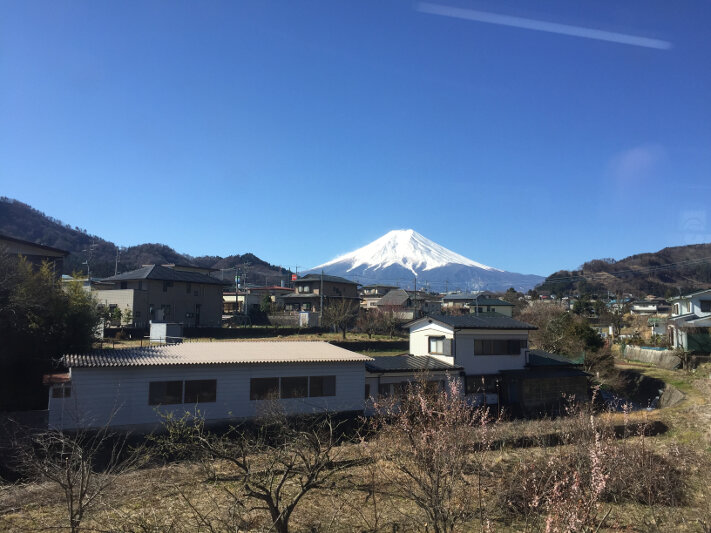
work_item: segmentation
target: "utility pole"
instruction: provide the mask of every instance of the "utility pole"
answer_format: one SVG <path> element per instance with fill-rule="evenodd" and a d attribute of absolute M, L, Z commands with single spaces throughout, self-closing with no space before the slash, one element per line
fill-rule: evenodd
<path fill-rule="evenodd" d="M 320 287 L 319 294 L 320 298 L 319 319 L 319 326 L 321 326 L 323 311 L 323 304 L 324 300 L 323 289 L 323 270 L 321 270 L 320 281 Z"/>

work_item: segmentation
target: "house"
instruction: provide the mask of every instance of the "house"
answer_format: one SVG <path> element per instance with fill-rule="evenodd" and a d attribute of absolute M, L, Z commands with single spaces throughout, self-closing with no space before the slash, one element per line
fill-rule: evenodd
<path fill-rule="evenodd" d="M 358 291 L 361 299 L 361 308 L 368 309 L 376 308 L 376 303 L 391 290 L 397 289 L 400 287 L 387 285 L 369 285 L 363 287 Z"/>
<path fill-rule="evenodd" d="M 442 298 L 442 308 L 447 310 L 452 309 L 463 309 L 473 303 L 477 298 L 490 296 L 489 294 L 481 291 L 471 292 L 447 293 Z"/>
<path fill-rule="evenodd" d="M 100 304 L 110 308 L 118 307 L 124 314 L 129 313 L 135 327 L 146 327 L 150 321 L 181 323 L 187 327 L 220 327 L 222 317 L 222 292 L 223 282 L 201 272 L 180 269 L 159 265 L 145 265 L 141 268 L 104 279 L 94 294 Z"/>
<path fill-rule="evenodd" d="M 395 397 L 403 393 L 410 384 L 425 379 L 429 387 L 436 391 L 444 390 L 449 380 L 458 379 L 462 368 L 429 356 L 398 355 L 394 356 L 378 356 L 365 363 L 366 369 L 365 390 L 366 410 L 369 414 L 373 404 L 367 400 Z"/>
<path fill-rule="evenodd" d="M 635 300 L 630 303 L 630 313 L 633 315 L 653 315 L 667 313 L 670 311 L 666 301 L 662 299 L 649 299 L 645 298 L 644 300 Z"/>
<path fill-rule="evenodd" d="M 362 414 L 364 406 L 365 365 L 371 358 L 322 342 L 198 342 L 153 347 L 101 350 L 90 353 L 64 355 L 63 363 L 69 371 L 58 379 L 49 379 L 49 426 L 60 430 L 109 426 L 139 431 L 149 431 L 159 426 L 161 413 L 181 416 L 187 411 L 198 410 L 208 423 L 214 424 L 255 417 L 276 405 L 287 414 L 305 414 L 329 412 Z"/>
<path fill-rule="evenodd" d="M 670 299 L 672 309 L 671 316 L 668 321 L 668 329 L 673 348 L 681 348 L 687 351 L 706 354 L 711 352 L 711 288 L 689 294 L 676 297 Z"/>
<path fill-rule="evenodd" d="M 375 308 L 385 311 L 393 311 L 400 320 L 409 321 L 430 313 L 437 313 L 441 310 L 441 305 L 438 298 L 428 294 L 414 291 L 408 291 L 398 288 L 390 291 L 376 302 Z"/>
<path fill-rule="evenodd" d="M 3 250 L 12 255 L 22 256 L 31 264 L 38 267 L 47 262 L 57 278 L 61 277 L 64 264 L 64 258 L 69 255 L 69 252 L 64 250 L 23 240 L 0 234 L 0 250 Z"/>
<path fill-rule="evenodd" d="M 414 356 L 435 358 L 453 367 L 461 368 L 465 392 L 470 402 L 478 404 L 496 404 L 509 407 L 512 411 L 521 412 L 546 408 L 555 408 L 564 393 L 580 394 L 583 389 L 587 392 L 587 375 L 566 359 L 540 353 L 532 359 L 528 347 L 528 334 L 535 326 L 501 315 L 479 315 L 470 314 L 457 316 L 445 315 L 430 315 L 406 324 L 410 331 L 410 353 Z M 538 393 L 533 383 L 545 384 L 546 394 Z"/>
<path fill-rule="evenodd" d="M 470 313 L 478 314 L 485 313 L 496 313 L 510 317 L 512 317 L 514 305 L 506 301 L 500 299 L 489 297 L 481 297 L 476 299 L 466 306 L 469 308 Z"/>
<path fill-rule="evenodd" d="M 358 293 L 358 283 L 341 277 L 322 274 L 309 274 L 294 281 L 293 293 L 281 297 L 285 311 L 294 312 L 319 312 L 322 299 L 324 306 L 328 305 L 329 300 L 339 300 L 344 299 L 351 300 L 354 305 L 360 305 L 360 299 Z"/>

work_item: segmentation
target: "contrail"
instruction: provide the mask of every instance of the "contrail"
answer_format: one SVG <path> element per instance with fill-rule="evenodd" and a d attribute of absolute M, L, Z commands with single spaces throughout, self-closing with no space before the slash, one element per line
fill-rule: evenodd
<path fill-rule="evenodd" d="M 673 46 L 670 42 L 661 40 L 583 27 L 525 18 L 447 6 L 425 2 L 420 2 L 416 9 L 423 13 L 506 26 L 546 32 L 577 37 L 592 39 L 616 43 L 662 50 L 668 50 Z"/>

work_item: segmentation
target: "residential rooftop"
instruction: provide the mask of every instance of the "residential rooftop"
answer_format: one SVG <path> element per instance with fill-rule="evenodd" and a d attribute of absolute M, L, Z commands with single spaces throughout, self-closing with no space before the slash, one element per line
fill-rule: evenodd
<path fill-rule="evenodd" d="M 520 321 L 514 319 L 507 316 L 494 313 L 484 315 L 480 314 L 458 315 L 453 315 L 433 314 L 411 322 L 407 325 L 415 323 L 424 320 L 436 321 L 450 326 L 455 329 L 496 329 L 519 330 L 533 330 L 538 329 L 536 326 Z"/>
<path fill-rule="evenodd" d="M 308 274 L 304 276 L 297 279 L 295 283 L 307 281 L 321 281 L 321 280 L 330 282 L 341 283 L 345 283 L 349 284 L 358 285 L 358 283 L 347 279 L 342 277 L 324 274 Z"/>
<path fill-rule="evenodd" d="M 461 367 L 454 366 L 429 356 L 399 355 L 401 356 L 383 356 L 373 357 L 371 361 L 366 362 L 366 370 L 375 373 L 406 372 L 446 371 L 449 370 L 461 370 Z"/>
<path fill-rule="evenodd" d="M 192 342 L 154 347 L 148 347 L 98 350 L 82 354 L 67 354 L 61 359 L 65 365 L 72 368 L 91 367 L 127 367 L 150 366 L 188 365 L 243 364 L 352 362 L 371 361 L 371 358 L 321 341 L 253 341 L 241 342 Z"/>
<path fill-rule="evenodd" d="M 150 279 L 154 280 L 186 282 L 218 285 L 222 285 L 225 283 L 217 279 L 201 273 L 177 270 L 167 267 L 159 265 L 147 265 L 138 269 L 127 272 L 106 278 L 102 280 L 103 282 L 124 281 Z"/>

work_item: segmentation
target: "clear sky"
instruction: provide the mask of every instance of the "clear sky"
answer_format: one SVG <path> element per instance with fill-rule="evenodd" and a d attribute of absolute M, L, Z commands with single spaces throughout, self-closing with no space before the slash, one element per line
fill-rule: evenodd
<path fill-rule="evenodd" d="M 439 0 L 426 3 L 377 0 L 337 1 L 1 1 L 0 6 L 0 193 L 121 245 L 160 242 L 192 255 L 252 252 L 271 263 L 308 268 L 368 243 L 392 229 L 410 228 L 470 259 L 511 271 L 546 275 L 597 257 L 621 257 L 674 245 L 711 241 L 711 3 L 701 0 L 577 1 Z"/>

